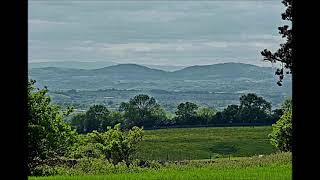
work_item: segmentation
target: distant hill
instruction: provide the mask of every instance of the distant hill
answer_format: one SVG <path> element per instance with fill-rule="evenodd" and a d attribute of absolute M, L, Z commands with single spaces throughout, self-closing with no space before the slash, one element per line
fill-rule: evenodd
<path fill-rule="evenodd" d="M 106 76 L 114 78 L 120 80 L 125 80 L 129 79 L 136 80 L 140 80 L 159 79 L 163 79 L 169 74 L 165 71 L 156 69 L 149 68 L 145 66 L 134 64 L 119 64 L 112 66 L 106 67 L 99 69 L 95 69 L 87 72 L 87 75 L 91 75 L 95 76 L 99 75 L 100 76 Z"/>
<path fill-rule="evenodd" d="M 50 62 L 31 62 L 27 65 L 29 65 L 29 69 L 34 68 L 56 67 L 62 68 L 66 68 L 85 69 L 98 69 L 102 67 L 106 67 L 116 65 L 120 63 L 117 63 L 109 61 L 90 61 L 86 62 L 72 61 L 52 61 Z M 185 66 L 164 65 L 156 65 L 142 64 L 142 65 L 153 69 L 157 69 L 165 71 L 174 71 L 179 70 L 184 68 Z"/>
<path fill-rule="evenodd" d="M 156 65 L 142 64 L 142 65 L 150 68 L 162 70 L 171 72 L 174 71 L 180 70 L 186 67 L 187 66 L 183 66 L 169 65 Z"/>
<path fill-rule="evenodd" d="M 181 70 L 176 71 L 172 73 L 174 77 L 181 78 L 201 79 L 226 78 L 248 78 L 257 79 L 272 78 L 274 73 L 272 69 L 269 67 L 260 67 L 253 65 L 249 64 L 237 63 L 220 63 L 222 64 L 207 65 L 197 66 L 193 66 L 187 67 Z"/>
<path fill-rule="evenodd" d="M 153 69 L 145 66 L 134 64 L 122 64 L 114 65 L 97 69 L 77 69 L 52 67 L 40 68 L 29 68 L 29 78 L 37 80 L 41 85 L 45 85 L 54 90 L 66 90 L 70 89 L 87 90 L 92 90 L 113 88 L 120 89 L 155 89 L 173 91 L 205 91 L 233 93 L 246 92 L 291 94 L 291 81 L 290 76 L 285 79 L 285 86 L 279 87 L 276 84 L 277 77 L 274 74 L 274 70 L 269 67 L 261 67 L 249 64 L 237 63 L 225 63 L 219 64 L 187 67 L 177 71 L 169 72 L 157 69 Z"/>
<path fill-rule="evenodd" d="M 104 61 L 96 61 L 88 62 L 70 61 L 52 61 L 50 62 L 32 62 L 28 63 L 29 67 L 29 69 L 32 68 L 38 68 L 53 67 L 66 68 L 85 69 L 96 69 L 98 68 L 110 66 L 118 64 L 119 63 Z"/>

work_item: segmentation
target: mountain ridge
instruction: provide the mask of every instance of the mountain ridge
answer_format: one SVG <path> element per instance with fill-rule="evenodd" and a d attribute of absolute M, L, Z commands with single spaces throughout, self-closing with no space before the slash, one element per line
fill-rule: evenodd
<path fill-rule="evenodd" d="M 66 90 L 70 89 L 87 90 L 107 89 L 111 88 L 124 89 L 147 89 L 145 90 L 155 89 L 171 91 L 201 91 L 224 92 L 232 93 L 249 91 L 265 93 L 274 93 L 291 94 L 291 82 L 289 77 L 286 81 L 287 86 L 279 87 L 276 84 L 276 78 L 274 71 L 271 67 L 263 67 L 255 65 L 242 63 L 222 63 L 218 64 L 191 66 L 171 72 L 147 67 L 142 65 L 134 64 L 121 64 L 95 69 L 79 69 L 57 68 L 29 68 L 29 78 L 37 80 L 40 86 L 47 86 L 51 89 L 56 90 Z"/>

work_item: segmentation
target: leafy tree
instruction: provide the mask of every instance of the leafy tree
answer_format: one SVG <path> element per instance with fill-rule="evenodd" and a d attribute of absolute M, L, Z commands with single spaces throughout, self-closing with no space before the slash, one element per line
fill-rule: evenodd
<path fill-rule="evenodd" d="M 239 113 L 240 107 L 237 105 L 228 105 L 227 108 L 222 111 L 220 120 L 218 121 L 221 123 L 238 123 L 239 121 Z"/>
<path fill-rule="evenodd" d="M 51 104 L 51 100 L 49 96 L 45 96 L 48 91 L 48 88 L 39 89 L 35 87 L 35 81 L 31 79 L 28 83 L 28 125 L 27 129 L 28 135 L 28 175 L 34 175 L 34 169 L 40 165 L 49 164 L 51 159 L 58 158 L 64 156 L 71 144 L 75 141 L 76 133 L 71 127 L 70 125 L 64 122 L 64 117 L 71 113 L 72 109 L 69 108 L 65 111 L 61 111 L 59 107 L 55 105 Z"/>
<path fill-rule="evenodd" d="M 157 112 L 161 111 L 160 109 L 160 105 L 156 103 L 156 100 L 152 97 L 147 96 L 149 95 L 140 94 L 129 100 L 129 102 L 125 102 L 121 103 L 120 108 L 119 106 L 120 111 L 124 111 L 124 117 L 126 121 L 126 124 L 128 127 L 137 126 L 151 127 L 157 124 L 157 119 L 159 119 L 160 118 L 158 113 Z M 162 116 L 161 112 L 160 116 Z"/>
<path fill-rule="evenodd" d="M 143 134 L 143 129 L 135 126 L 128 131 L 121 130 L 121 125 L 117 124 L 113 128 L 109 128 L 107 132 L 100 133 L 96 131 L 88 134 L 91 143 L 95 144 L 95 147 L 101 151 L 104 154 L 105 158 L 115 165 L 120 162 L 124 161 L 129 168 L 129 164 L 130 166 L 132 156 L 136 151 L 138 147 L 138 143 L 142 140 Z"/>
<path fill-rule="evenodd" d="M 272 125 L 272 132 L 269 136 L 271 141 L 271 144 L 278 148 L 279 150 L 284 151 L 292 151 L 292 109 L 286 109 L 284 113 L 281 117 L 276 123 Z"/>
<path fill-rule="evenodd" d="M 272 123 L 274 123 L 279 120 L 281 116 L 282 116 L 284 112 L 283 109 L 279 108 L 281 109 L 276 109 L 272 110 L 272 113 L 270 117 Z"/>
<path fill-rule="evenodd" d="M 242 121 L 244 122 L 249 121 L 249 123 L 268 120 L 271 114 L 271 107 L 272 109 L 271 103 L 253 93 L 249 93 L 246 95 L 244 95 L 240 97 L 240 102 L 239 115 Z"/>
<path fill-rule="evenodd" d="M 102 128 L 104 132 L 106 130 L 108 126 L 112 126 L 112 127 L 119 123 L 124 123 L 124 121 L 125 121 L 122 113 L 117 111 L 110 111 L 109 115 L 104 119 L 103 118 L 102 124 Z"/>
<path fill-rule="evenodd" d="M 169 122 L 169 117 L 167 116 L 171 116 L 160 106 L 157 107 L 152 109 L 151 114 L 151 115 L 153 119 L 154 124 L 155 122 L 154 126 L 159 126 L 166 125 L 171 122 Z"/>
<path fill-rule="evenodd" d="M 201 124 L 204 125 L 208 125 L 212 120 L 214 116 L 217 112 L 215 109 L 207 107 L 202 107 L 198 109 L 197 113 L 198 119 L 199 119 Z"/>
<path fill-rule="evenodd" d="M 284 101 L 279 109 L 274 109 L 272 112 L 271 118 L 273 123 L 274 123 L 279 120 L 284 113 L 285 111 L 292 110 L 292 101 L 291 97 L 288 98 L 284 100 L 286 101 Z"/>
<path fill-rule="evenodd" d="M 86 133 L 91 132 L 94 130 L 100 131 L 104 131 L 106 130 L 108 126 L 113 126 L 118 123 L 123 123 L 124 119 L 123 115 L 119 112 L 115 111 L 109 111 L 105 106 L 101 105 L 92 105 L 86 113 L 78 113 L 74 115 L 71 119 L 71 125 L 76 128 L 77 132 L 80 133 Z"/>
<path fill-rule="evenodd" d="M 288 110 L 292 110 L 292 98 L 290 97 L 286 99 L 285 100 L 281 106 L 281 109 L 284 111 Z"/>
<path fill-rule="evenodd" d="M 291 74 L 292 72 L 293 63 L 292 56 L 293 47 L 292 40 L 292 29 L 287 25 L 283 25 L 285 26 L 279 27 L 278 26 L 279 32 L 282 36 L 282 38 L 286 38 L 286 42 L 284 44 L 280 44 L 280 48 L 275 52 L 273 53 L 265 48 L 261 53 L 264 58 L 265 61 L 271 61 L 269 62 L 274 63 L 278 62 L 282 64 L 281 68 L 277 69 L 276 73 L 279 77 L 279 81 L 276 83 L 281 87 L 284 76 L 284 71 L 287 70 L 285 74 Z M 292 21 L 292 1 L 294 0 L 283 0 L 282 2 L 287 8 L 285 12 L 281 14 L 283 20 Z"/>
<path fill-rule="evenodd" d="M 93 130 L 104 131 L 103 127 L 102 129 L 103 121 L 105 121 L 107 119 L 110 113 L 110 112 L 105 106 L 101 105 L 92 105 L 86 113 L 86 118 L 84 122 L 84 132 L 92 132 Z"/>
<path fill-rule="evenodd" d="M 180 103 L 177 107 L 177 111 L 175 113 L 177 116 L 177 123 L 180 124 L 196 124 L 197 114 L 196 109 L 197 111 L 198 107 L 196 104 L 189 102 L 185 102 L 187 103 Z"/>
<path fill-rule="evenodd" d="M 269 136 L 272 144 L 276 147 L 282 151 L 292 151 L 292 100 L 291 98 L 287 98 L 283 103 L 281 106 L 282 115 L 280 119 L 274 124 L 272 126 L 272 132 Z"/>
<path fill-rule="evenodd" d="M 71 120 L 70 124 L 75 128 L 78 133 L 85 133 L 85 124 L 84 126 L 86 119 L 86 114 L 84 113 L 78 113 L 74 115 L 71 119 Z"/>

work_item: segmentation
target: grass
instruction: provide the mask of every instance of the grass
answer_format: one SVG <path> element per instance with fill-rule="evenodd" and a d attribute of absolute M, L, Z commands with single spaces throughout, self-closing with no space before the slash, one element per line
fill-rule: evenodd
<path fill-rule="evenodd" d="M 143 142 L 142 142 L 135 158 L 147 160 L 178 160 L 201 159 L 208 159 L 213 158 L 218 155 L 223 156 L 250 156 L 258 154 L 270 154 L 276 152 L 276 150 L 270 143 L 268 136 L 271 132 L 271 126 L 261 126 L 257 127 L 232 127 L 188 128 L 165 129 L 153 130 L 145 130 L 145 134 Z"/>
<path fill-rule="evenodd" d="M 128 168 L 123 164 L 115 167 L 102 160 L 97 159 L 93 160 L 84 160 L 77 164 L 74 168 L 58 170 L 60 176 L 38 177 L 29 177 L 29 180 L 88 180 L 139 179 L 202 179 L 291 179 L 292 166 L 291 165 L 291 153 L 276 153 L 276 149 L 270 144 L 268 136 L 272 130 L 270 126 L 261 126 L 257 127 L 240 127 L 194 128 L 161 129 L 157 130 L 146 130 L 143 142 L 140 145 L 136 158 L 150 161 L 150 166 L 143 168 L 135 165 Z M 264 156 L 257 156 L 264 153 Z M 162 162 L 155 161 L 160 159 Z"/>
<path fill-rule="evenodd" d="M 119 173 L 102 175 L 88 176 L 62 176 L 40 177 L 29 177 L 29 180 L 99 180 L 132 179 L 140 179 L 144 180 L 151 179 L 213 179 L 277 179 L 291 179 L 292 166 L 291 165 L 291 153 L 279 153 L 270 155 L 262 157 L 255 156 L 253 157 L 223 158 L 213 161 L 203 160 L 187 161 L 186 164 L 179 164 L 171 163 L 158 169 L 151 169 L 141 168 L 141 171 L 136 171 L 129 173 Z"/>

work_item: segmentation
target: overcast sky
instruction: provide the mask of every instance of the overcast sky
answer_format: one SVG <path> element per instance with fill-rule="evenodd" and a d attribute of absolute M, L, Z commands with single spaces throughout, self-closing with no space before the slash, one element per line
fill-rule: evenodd
<path fill-rule="evenodd" d="M 257 0 L 243 1 L 239 0 L 211 1 L 109 1 L 77 1 L 29 0 L 29 15 L 28 19 L 29 31 L 28 49 L 29 53 L 29 62 L 62 61 L 109 61 L 119 63 L 158 64 L 159 65 L 197 65 L 212 64 L 224 62 L 239 62 L 267 66 L 271 64 L 262 61 L 260 51 L 266 48 L 273 50 L 278 49 L 279 45 L 283 40 L 278 33 L 277 27 L 288 22 L 281 20 L 281 13 L 286 9 L 280 0 L 271 0 L 267 1 Z"/>

